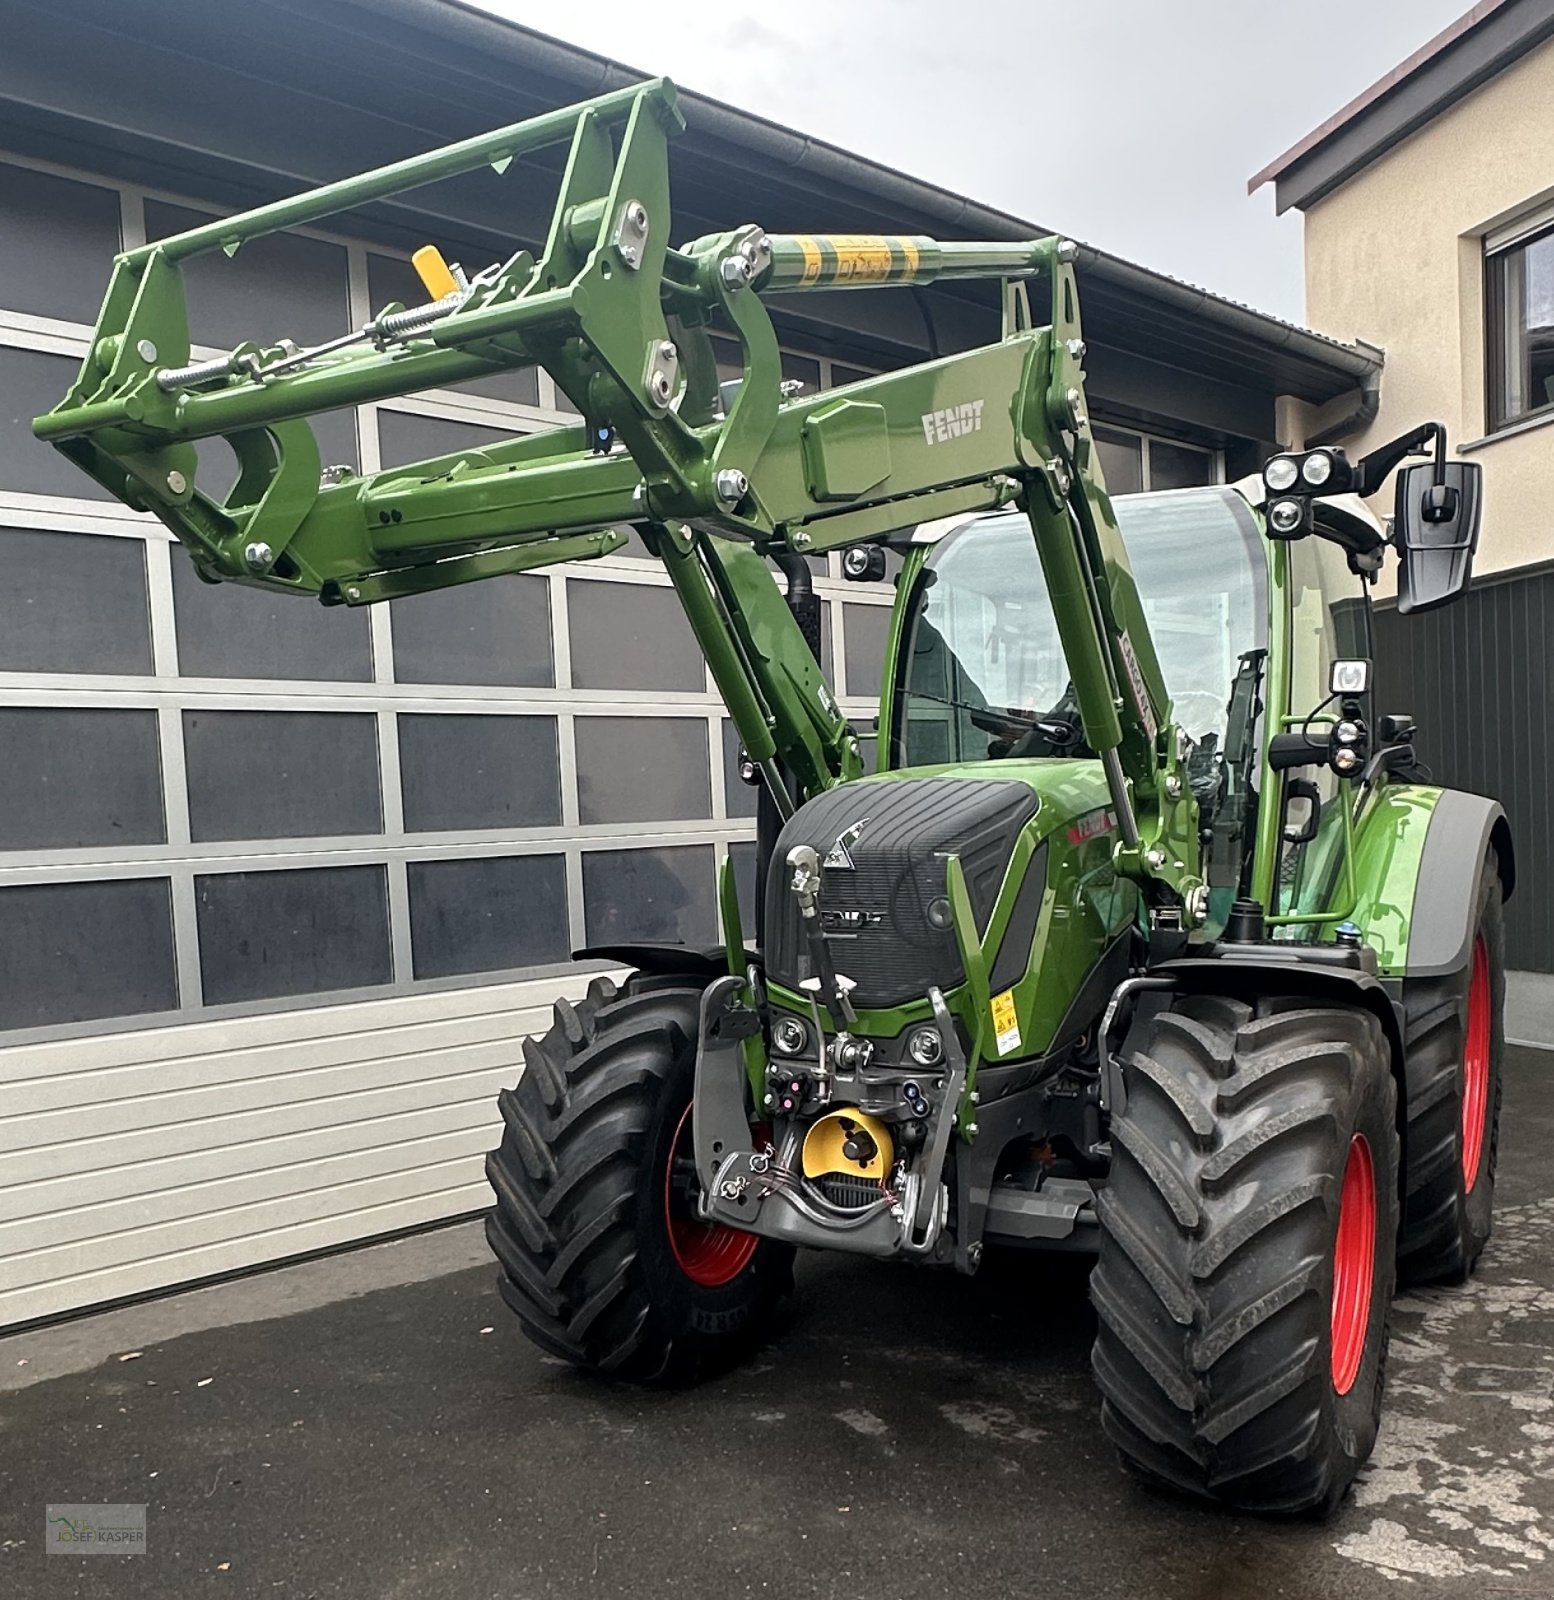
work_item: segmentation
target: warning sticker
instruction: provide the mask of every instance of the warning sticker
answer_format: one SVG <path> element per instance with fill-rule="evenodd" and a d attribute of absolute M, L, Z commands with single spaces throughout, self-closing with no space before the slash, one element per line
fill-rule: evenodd
<path fill-rule="evenodd" d="M 840 285 L 878 283 L 892 278 L 907 282 L 917 274 L 919 254 L 915 240 L 897 236 L 851 235 L 798 236 L 796 240 L 805 262 L 800 287 L 808 287 L 823 283 L 835 283 Z"/>
<path fill-rule="evenodd" d="M 1130 638 L 1124 629 L 1119 636 L 1119 647 L 1129 684 L 1141 722 L 1149 739 L 1152 743 L 1158 735 L 1158 724 L 1153 713 L 1141 670 Z"/>
<path fill-rule="evenodd" d="M 998 1054 L 1007 1054 L 1020 1048 L 1021 1040 L 1012 990 L 1007 990 L 991 998 L 991 1015 Z"/>

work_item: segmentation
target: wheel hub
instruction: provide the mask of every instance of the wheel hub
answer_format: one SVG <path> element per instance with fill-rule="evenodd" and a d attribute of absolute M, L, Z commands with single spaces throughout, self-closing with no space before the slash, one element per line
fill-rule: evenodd
<path fill-rule="evenodd" d="M 1490 1078 L 1491 991 L 1487 951 L 1481 935 L 1475 942 L 1468 1002 L 1463 1071 L 1462 1113 L 1462 1160 L 1466 1192 L 1471 1193 L 1478 1179 L 1488 1118 Z"/>
<path fill-rule="evenodd" d="M 697 1191 L 691 1104 L 687 1104 L 676 1126 L 664 1177 L 664 1203 L 670 1249 L 680 1270 L 692 1282 L 703 1288 L 719 1288 L 733 1281 L 751 1261 L 760 1242 L 756 1236 L 734 1228 L 701 1220 L 695 1209 Z"/>
<path fill-rule="evenodd" d="M 1374 1163 L 1367 1139 L 1357 1132 L 1351 1141 L 1342 1183 L 1338 1224 L 1335 1238 L 1331 1319 L 1331 1368 L 1334 1390 L 1344 1396 L 1354 1387 L 1363 1359 L 1369 1326 L 1375 1262 L 1377 1210 Z"/>

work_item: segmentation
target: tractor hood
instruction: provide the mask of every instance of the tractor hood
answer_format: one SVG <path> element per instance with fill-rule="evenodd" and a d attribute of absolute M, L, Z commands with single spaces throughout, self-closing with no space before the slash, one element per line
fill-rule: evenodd
<path fill-rule="evenodd" d="M 809 951 L 790 883 L 787 855 L 797 845 L 809 845 L 822 859 L 820 917 L 838 968 L 855 983 L 852 999 L 861 1010 L 893 1008 L 924 999 L 930 985 L 947 993 L 966 981 L 946 891 L 946 857 L 959 856 L 978 930 L 985 937 L 1021 836 L 1037 844 L 1061 828 L 1065 842 L 1101 837 L 1113 828 L 1102 772 L 1096 762 L 1046 759 L 928 768 L 886 774 L 837 786 L 802 805 L 781 831 L 771 862 L 766 889 L 765 951 L 768 977 L 792 991 L 813 975 Z M 1046 852 L 1038 848 L 1028 858 L 1017 894 L 1025 904 L 1010 921 L 992 964 L 1013 983 L 1025 974 L 1045 886 Z"/>

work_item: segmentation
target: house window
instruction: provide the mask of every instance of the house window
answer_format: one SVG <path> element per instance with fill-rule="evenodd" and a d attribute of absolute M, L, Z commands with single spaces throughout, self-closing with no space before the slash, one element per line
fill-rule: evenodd
<path fill-rule="evenodd" d="M 1554 415 L 1554 214 L 1544 210 L 1537 218 L 1486 238 L 1486 293 L 1490 432 L 1534 416 Z"/>

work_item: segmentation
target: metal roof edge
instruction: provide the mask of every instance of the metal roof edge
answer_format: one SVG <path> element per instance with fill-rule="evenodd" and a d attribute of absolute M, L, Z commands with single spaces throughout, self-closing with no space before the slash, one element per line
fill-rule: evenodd
<path fill-rule="evenodd" d="M 804 170 L 894 200 L 950 226 L 991 238 L 1022 238 L 1059 232 L 777 123 L 704 94 L 677 86 L 682 107 L 693 126 L 791 169 Z M 1358 381 L 1381 370 L 1381 359 L 1366 348 L 1346 344 L 1100 249 L 1082 243 L 1078 262 L 1098 277 L 1240 334 L 1274 350 L 1282 350 Z M 467 0 L 350 0 L 350 4 L 447 34 L 450 13 L 472 42 L 488 48 L 500 41 L 521 47 L 527 64 L 575 84 L 585 94 L 599 93 L 649 78 L 646 73 L 485 10 Z"/>
<path fill-rule="evenodd" d="M 1248 180 L 1248 194 L 1273 181 L 1278 212 L 1312 205 L 1554 35 L 1554 0 L 1484 0 Z"/>

